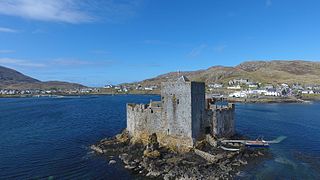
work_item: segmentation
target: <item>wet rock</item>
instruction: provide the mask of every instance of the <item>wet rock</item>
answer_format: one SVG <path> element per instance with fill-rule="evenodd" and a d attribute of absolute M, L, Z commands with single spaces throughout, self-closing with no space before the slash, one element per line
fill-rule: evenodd
<path fill-rule="evenodd" d="M 121 159 L 125 164 L 129 164 L 129 155 L 126 153 L 122 153 L 124 154 L 119 155 L 119 159 Z"/>
<path fill-rule="evenodd" d="M 127 142 L 130 140 L 128 131 L 124 130 L 121 134 L 116 135 L 116 139 L 120 142 L 122 143 Z"/>
<path fill-rule="evenodd" d="M 243 165 L 247 165 L 249 163 L 245 160 L 239 160 L 239 164 L 240 163 Z"/>
<path fill-rule="evenodd" d="M 136 168 L 136 166 L 132 165 L 125 165 L 124 167 L 127 169 L 131 170 Z"/>
<path fill-rule="evenodd" d="M 154 159 L 160 157 L 160 152 L 158 151 L 159 149 L 159 143 L 157 139 L 157 136 L 154 132 L 153 134 L 149 136 L 148 141 L 148 143 L 145 150 L 144 149 L 143 156 L 145 157 Z"/>
<path fill-rule="evenodd" d="M 99 144 L 91 146 L 98 150 L 97 151 L 110 158 L 109 164 L 118 163 L 114 161 L 114 157 L 118 157 L 124 164 L 125 168 L 133 172 L 142 176 L 147 176 L 152 178 L 167 179 L 233 179 L 242 167 L 248 164 L 253 160 L 256 160 L 267 153 L 264 151 L 253 150 L 242 148 L 241 147 L 239 152 L 228 152 L 224 151 L 219 148 L 215 148 L 206 141 L 200 142 L 197 147 L 199 150 L 197 154 L 193 151 L 185 153 L 177 153 L 172 151 L 168 148 L 160 147 L 157 139 L 157 135 L 153 134 L 148 137 L 148 142 L 145 146 L 140 142 L 132 142 L 124 130 L 123 134 L 118 135 L 114 138 L 109 138 L 102 140 Z M 199 154 L 204 157 L 206 158 L 199 157 Z"/>
<path fill-rule="evenodd" d="M 158 150 L 159 148 L 159 143 L 157 139 L 157 136 L 154 132 L 153 134 L 149 136 L 148 141 L 148 143 L 146 149 L 152 151 Z"/>
<path fill-rule="evenodd" d="M 160 157 L 160 152 L 157 150 L 151 151 L 147 150 L 146 149 L 143 153 L 144 156 L 149 158 L 153 158 L 154 159 Z"/>
<path fill-rule="evenodd" d="M 109 165 L 114 164 L 117 162 L 114 160 L 110 160 L 109 163 Z"/>
<path fill-rule="evenodd" d="M 235 153 L 228 153 L 227 156 L 227 158 L 231 158 L 235 156 Z"/>
<path fill-rule="evenodd" d="M 161 175 L 161 172 L 159 171 L 150 171 L 145 175 L 148 177 L 157 177 Z"/>
<path fill-rule="evenodd" d="M 91 145 L 90 148 L 94 151 L 98 153 L 103 154 L 104 153 L 103 149 L 98 146 L 94 145 Z"/>

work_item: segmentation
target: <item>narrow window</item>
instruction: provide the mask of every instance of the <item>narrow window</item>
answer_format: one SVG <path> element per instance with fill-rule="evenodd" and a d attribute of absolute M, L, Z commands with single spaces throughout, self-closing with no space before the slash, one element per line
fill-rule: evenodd
<path fill-rule="evenodd" d="M 179 104 L 179 99 L 177 99 L 177 104 Z"/>

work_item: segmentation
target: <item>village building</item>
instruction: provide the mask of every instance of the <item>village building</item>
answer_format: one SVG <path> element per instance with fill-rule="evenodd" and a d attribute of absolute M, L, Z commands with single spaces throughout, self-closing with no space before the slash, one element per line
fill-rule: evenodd
<path fill-rule="evenodd" d="M 303 94 L 315 94 L 313 90 L 305 90 L 300 92 Z"/>
<path fill-rule="evenodd" d="M 237 85 L 250 83 L 249 79 L 245 79 L 241 78 L 242 79 L 236 79 L 230 80 L 228 84 L 231 85 Z"/>
<path fill-rule="evenodd" d="M 257 83 L 251 83 L 247 86 L 250 88 L 255 88 L 255 89 L 259 87 Z"/>
<path fill-rule="evenodd" d="M 281 96 L 280 92 L 279 92 L 275 89 L 268 89 L 266 93 L 265 91 L 265 96 Z"/>
<path fill-rule="evenodd" d="M 241 86 L 239 85 L 235 86 L 228 86 L 227 89 L 232 90 L 241 90 Z"/>
<path fill-rule="evenodd" d="M 218 88 L 223 88 L 223 84 L 215 83 L 213 84 L 209 84 L 208 87 L 211 88 L 217 89 Z"/>

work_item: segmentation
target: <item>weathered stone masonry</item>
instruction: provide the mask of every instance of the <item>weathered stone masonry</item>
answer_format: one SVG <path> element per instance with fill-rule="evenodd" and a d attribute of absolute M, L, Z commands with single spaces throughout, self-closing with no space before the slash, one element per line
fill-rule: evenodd
<path fill-rule="evenodd" d="M 192 82 L 183 76 L 176 81 L 163 82 L 161 85 L 161 102 L 151 102 L 148 104 L 127 104 L 127 130 L 134 140 L 139 140 L 146 141 L 148 136 L 155 132 L 161 145 L 179 148 L 193 147 L 195 141 L 204 138 L 205 134 L 210 134 L 219 137 L 224 137 L 233 135 L 235 130 L 234 123 L 234 105 L 230 104 L 227 106 L 220 106 L 212 105 L 210 100 L 205 100 L 205 84 L 201 82 Z"/>

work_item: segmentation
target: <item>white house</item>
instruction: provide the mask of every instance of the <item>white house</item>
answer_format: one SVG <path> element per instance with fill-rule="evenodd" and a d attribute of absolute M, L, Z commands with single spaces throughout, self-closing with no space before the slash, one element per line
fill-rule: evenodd
<path fill-rule="evenodd" d="M 247 97 L 247 94 L 245 92 L 239 91 L 240 92 L 236 92 L 229 94 L 229 97 L 243 98 Z"/>
<path fill-rule="evenodd" d="M 314 91 L 310 90 L 305 90 L 300 93 L 304 94 L 314 94 Z"/>
<path fill-rule="evenodd" d="M 265 96 L 281 96 L 281 94 L 279 92 L 275 91 L 267 91 L 265 94 Z"/>
<path fill-rule="evenodd" d="M 234 90 L 240 90 L 241 89 L 240 85 L 236 85 L 238 86 L 231 86 L 227 87 L 227 89 Z"/>
<path fill-rule="evenodd" d="M 258 91 L 257 92 L 259 95 L 267 93 L 267 90 L 261 89 L 257 90 L 254 91 Z"/>
<path fill-rule="evenodd" d="M 222 88 L 223 86 L 223 84 L 220 84 L 217 83 L 213 84 L 209 84 L 208 87 L 213 88 Z"/>
<path fill-rule="evenodd" d="M 145 87 L 144 90 L 151 91 L 154 89 L 151 87 Z"/>
<path fill-rule="evenodd" d="M 113 85 L 109 84 L 110 85 L 105 85 L 104 87 L 105 89 L 109 89 L 113 87 Z"/>
<path fill-rule="evenodd" d="M 249 88 L 258 88 L 258 85 L 256 84 L 249 84 Z"/>

